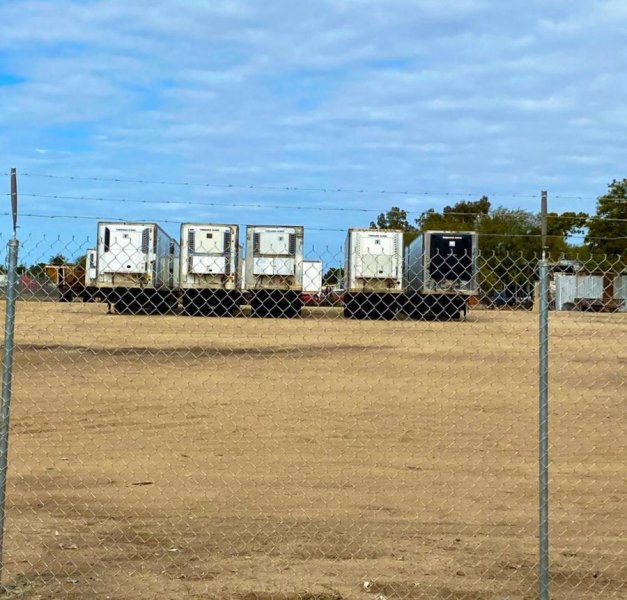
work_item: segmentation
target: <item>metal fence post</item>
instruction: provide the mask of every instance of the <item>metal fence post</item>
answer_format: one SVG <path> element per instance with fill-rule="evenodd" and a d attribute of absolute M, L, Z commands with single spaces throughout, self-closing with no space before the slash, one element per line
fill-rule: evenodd
<path fill-rule="evenodd" d="M 3 556 L 6 503 L 6 490 L 8 462 L 9 428 L 13 357 L 14 351 L 14 337 L 15 315 L 17 296 L 17 263 L 19 243 L 16 236 L 17 224 L 17 182 L 16 169 L 11 169 L 11 192 L 13 223 L 13 235 L 8 245 L 8 262 L 6 304 L 6 313 L 3 358 L 1 423 L 0 434 L 0 583 L 2 579 L 2 574 L 4 563 L 4 554 Z"/>
<path fill-rule="evenodd" d="M 549 275 L 547 249 L 547 192 L 543 190 L 541 200 L 542 254 L 539 271 L 540 285 L 539 342 L 539 571 L 538 575 L 540 600 L 549 600 L 549 536 L 548 525 L 549 521 L 548 508 L 548 343 L 549 339 L 548 322 L 549 300 Z"/>

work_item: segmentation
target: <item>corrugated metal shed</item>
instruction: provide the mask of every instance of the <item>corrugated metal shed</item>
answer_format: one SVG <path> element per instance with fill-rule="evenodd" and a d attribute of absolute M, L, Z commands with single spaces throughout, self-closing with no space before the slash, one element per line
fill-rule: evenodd
<path fill-rule="evenodd" d="M 565 305 L 570 304 L 574 304 L 576 298 L 602 299 L 603 295 L 603 277 L 595 275 L 579 275 L 555 274 L 555 306 L 556 310 L 565 310 Z"/>
<path fill-rule="evenodd" d="M 589 299 L 604 300 L 604 277 L 600 275 L 582 275 L 556 274 L 554 279 L 555 285 L 555 310 L 567 310 L 572 309 L 576 299 Z M 613 299 L 624 301 L 619 310 L 622 312 L 627 312 L 627 276 L 618 276 L 614 278 L 613 289 Z"/>
<path fill-rule="evenodd" d="M 614 298 L 618 299 L 623 300 L 623 303 L 619 310 L 622 312 L 627 312 L 627 275 L 621 275 L 623 276 L 616 277 L 614 281 Z"/>

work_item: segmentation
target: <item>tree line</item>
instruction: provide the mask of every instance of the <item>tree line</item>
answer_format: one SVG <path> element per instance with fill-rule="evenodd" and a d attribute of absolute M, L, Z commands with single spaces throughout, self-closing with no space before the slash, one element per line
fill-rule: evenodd
<path fill-rule="evenodd" d="M 461 201 L 445 207 L 439 212 L 433 209 L 425 210 L 412 224 L 408 219 L 407 212 L 399 207 L 392 207 L 389 211 L 380 214 L 369 226 L 374 229 L 402 229 L 405 233 L 405 243 L 409 244 L 421 231 L 434 230 L 459 231 L 476 231 L 479 235 L 479 243 L 482 254 L 491 254 L 532 257 L 540 255 L 541 249 L 541 219 L 539 214 L 524 210 L 493 207 L 487 196 L 483 196 L 477 201 Z M 597 200 L 596 213 L 592 215 L 582 212 L 547 213 L 547 244 L 549 253 L 554 257 L 560 256 L 585 258 L 596 256 L 615 258 L 627 256 L 627 178 L 620 181 L 615 180 L 609 185 L 608 192 Z M 571 236 L 579 236 L 576 243 Z"/>
<path fill-rule="evenodd" d="M 428 209 L 412 222 L 408 219 L 408 212 L 397 206 L 379 214 L 376 220 L 370 223 L 371 229 L 396 229 L 404 231 L 404 242 L 406 246 L 423 231 L 434 230 L 457 231 L 476 231 L 479 235 L 479 246 L 485 265 L 485 276 L 497 280 L 510 280 L 515 272 L 521 280 L 530 279 L 535 263 L 542 251 L 540 215 L 527 210 L 493 207 L 487 195 L 475 201 L 460 201 L 439 211 Z M 627 257 L 627 179 L 611 181 L 607 193 L 597 199 L 595 214 L 570 211 L 560 213 L 550 212 L 547 219 L 547 248 L 552 259 L 576 259 L 582 262 L 590 260 L 598 265 L 613 269 L 618 259 Z M 324 285 L 334 286 L 340 283 L 343 273 L 342 267 L 331 267 L 324 275 Z"/>

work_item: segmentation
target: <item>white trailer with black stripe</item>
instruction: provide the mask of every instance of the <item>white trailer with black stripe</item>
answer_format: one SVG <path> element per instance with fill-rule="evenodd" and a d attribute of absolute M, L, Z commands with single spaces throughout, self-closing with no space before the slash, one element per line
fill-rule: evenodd
<path fill-rule="evenodd" d="M 405 250 L 405 292 L 403 300 L 404 311 L 412 318 L 429 318 L 451 320 L 466 315 L 468 297 L 479 294 L 477 275 L 478 241 L 477 233 L 472 231 L 424 231 Z"/>
<path fill-rule="evenodd" d="M 185 223 L 181 225 L 180 284 L 184 314 L 191 315 L 218 316 L 233 316 L 239 309 L 241 302 L 241 293 L 239 289 L 239 229 L 237 225 L 224 224 Z"/>
<path fill-rule="evenodd" d="M 304 228 L 300 226 L 281 226 L 253 225 L 247 227 L 245 274 L 246 290 L 249 296 L 252 316 L 259 317 L 282 317 L 293 318 L 298 316 L 302 307 L 303 273 L 303 248 Z"/>
<path fill-rule="evenodd" d="M 394 318 L 399 309 L 398 301 L 403 291 L 403 230 L 385 230 L 352 228 L 348 230 L 345 250 L 345 275 L 344 316 L 348 318 L 361 319 L 381 319 L 388 320 Z"/>
<path fill-rule="evenodd" d="M 179 244 L 155 223 L 137 222 L 99 222 L 98 226 L 97 245 L 97 269 L 95 285 L 103 299 L 115 307 L 116 311 L 122 313 L 133 313 L 156 314 L 174 311 L 178 304 Z"/>

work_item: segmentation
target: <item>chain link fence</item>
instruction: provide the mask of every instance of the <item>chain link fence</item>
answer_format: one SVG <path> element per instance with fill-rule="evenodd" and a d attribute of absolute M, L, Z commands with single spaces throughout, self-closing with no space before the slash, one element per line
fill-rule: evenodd
<path fill-rule="evenodd" d="M 305 285 L 295 292 L 284 270 L 289 253 L 271 252 L 274 261 L 253 263 L 253 253 L 242 250 L 229 270 L 209 252 L 180 260 L 190 242 L 165 244 L 163 268 L 132 288 L 131 238 L 128 246 L 108 239 L 109 266 L 117 261 L 117 276 L 99 282 L 103 256 L 90 265 L 90 250 L 100 249 L 95 239 L 22 238 L 20 252 L 4 557 L 5 595 L 36 598 L 237 598 L 242 600 L 528 599 L 538 597 L 538 257 L 481 252 L 480 239 L 447 264 L 443 248 L 433 250 L 427 270 L 450 287 L 430 297 L 425 275 L 410 293 L 407 280 L 419 276 L 407 270 L 408 255 L 354 251 L 347 247 L 302 252 Z M 626 397 L 627 270 L 621 259 L 550 257 L 550 572 L 552 597 L 577 600 L 625 598 L 625 397 Z M 184 268 L 205 276 L 188 289 L 166 283 L 181 280 Z M 390 268 L 395 275 L 370 288 L 380 272 Z M 361 290 L 349 287 L 350 276 L 360 280 Z M 194 239 L 195 250 L 214 238 Z M 260 251 L 264 238 L 251 240 Z"/>

